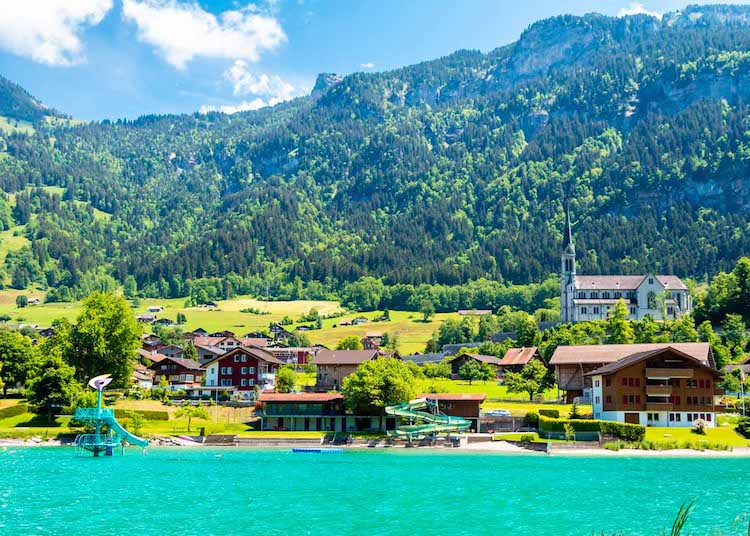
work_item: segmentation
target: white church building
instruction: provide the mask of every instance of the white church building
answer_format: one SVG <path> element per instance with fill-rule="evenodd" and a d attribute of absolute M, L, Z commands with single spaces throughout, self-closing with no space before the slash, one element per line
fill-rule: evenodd
<path fill-rule="evenodd" d="M 609 276 L 587 275 L 578 275 L 576 271 L 576 255 L 570 219 L 568 214 L 561 261 L 561 321 L 565 323 L 592 320 L 607 320 L 609 310 L 621 299 L 628 305 L 630 320 L 642 319 L 648 315 L 657 320 L 664 320 L 663 313 L 667 314 L 665 319 L 675 319 L 692 310 L 692 304 L 688 289 L 678 277 L 671 275 L 613 275 Z"/>

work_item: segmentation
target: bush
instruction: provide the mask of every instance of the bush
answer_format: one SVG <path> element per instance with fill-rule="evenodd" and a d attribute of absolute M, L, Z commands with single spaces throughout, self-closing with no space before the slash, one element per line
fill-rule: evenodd
<path fill-rule="evenodd" d="M 538 415 L 551 418 L 556 419 L 560 417 L 560 413 L 559 410 L 555 409 L 539 409 L 538 411 Z"/>
<path fill-rule="evenodd" d="M 696 419 L 693 423 L 693 427 L 692 431 L 699 435 L 706 435 L 707 424 L 705 420 L 701 419 Z"/>
<path fill-rule="evenodd" d="M 640 425 L 608 421 L 600 421 L 600 430 L 602 434 L 616 437 L 628 441 L 639 442 L 645 438 L 646 427 Z"/>
<path fill-rule="evenodd" d="M 538 428 L 540 415 L 536 412 L 528 412 L 525 417 L 525 420 L 528 426 L 532 428 Z"/>
<path fill-rule="evenodd" d="M 524 443 L 528 443 L 533 442 L 536 438 L 535 434 L 522 434 L 520 438 L 520 442 Z"/>
<path fill-rule="evenodd" d="M 0 409 L 0 419 L 3 419 L 13 417 L 24 414 L 29 412 L 29 407 L 27 403 L 20 403 L 15 405 Z"/>
<path fill-rule="evenodd" d="M 737 431 L 746 438 L 750 438 L 750 417 L 742 417 L 738 420 L 737 427 Z"/>
<path fill-rule="evenodd" d="M 169 420 L 169 414 L 167 411 L 149 410 L 133 410 L 119 409 L 119 408 L 114 410 L 115 416 L 118 419 L 123 419 L 130 418 L 130 413 L 137 413 L 141 415 L 144 419 L 149 420 L 158 420 L 165 421 Z"/>
<path fill-rule="evenodd" d="M 599 432 L 601 421 L 591 420 L 574 420 L 550 418 L 540 414 L 539 421 L 539 429 L 544 431 L 557 432 L 565 432 L 565 425 L 566 423 L 571 425 L 574 431 L 579 432 Z"/>

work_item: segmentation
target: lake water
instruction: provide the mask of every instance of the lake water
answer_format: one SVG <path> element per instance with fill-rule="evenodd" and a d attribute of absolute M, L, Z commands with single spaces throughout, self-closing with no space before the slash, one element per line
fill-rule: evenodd
<path fill-rule="evenodd" d="M 673 519 L 682 502 L 699 498 L 690 527 L 695 533 L 705 534 L 716 528 L 727 534 L 748 534 L 732 524 L 736 518 L 750 512 L 750 492 L 747 487 L 750 459 L 639 458 L 519 456 L 394 450 L 384 451 L 347 451 L 341 454 L 318 454 L 232 449 L 150 449 L 146 457 L 132 447 L 125 455 L 108 458 L 76 457 L 72 448 L 10 448 L 0 452 L 0 534 L 196 534 L 443 534 L 588 535 L 615 530 L 630 534 L 656 534 Z"/>

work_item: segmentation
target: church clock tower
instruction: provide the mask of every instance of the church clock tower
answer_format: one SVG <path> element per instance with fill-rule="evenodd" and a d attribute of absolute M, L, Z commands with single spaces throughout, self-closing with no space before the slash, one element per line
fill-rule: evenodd
<path fill-rule="evenodd" d="M 566 211 L 566 232 L 563 241 L 563 251 L 561 257 L 561 320 L 563 323 L 576 321 L 574 300 L 576 287 L 576 255 L 569 210 L 569 207 Z"/>

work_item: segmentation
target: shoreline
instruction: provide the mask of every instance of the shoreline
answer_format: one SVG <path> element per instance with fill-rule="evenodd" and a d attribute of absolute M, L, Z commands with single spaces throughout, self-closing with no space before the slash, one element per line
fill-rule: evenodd
<path fill-rule="evenodd" d="M 505 441 L 471 443 L 465 446 L 456 448 L 438 447 L 408 447 L 404 445 L 369 447 L 360 445 L 350 446 L 335 446 L 346 451 L 392 451 L 444 453 L 461 453 L 498 455 L 527 455 L 561 457 L 644 457 L 669 458 L 750 458 L 750 447 L 739 447 L 732 450 L 704 450 L 682 449 L 660 450 L 623 449 L 616 451 L 597 447 L 592 448 L 561 449 L 550 453 L 527 449 Z M 217 446 L 171 438 L 167 442 L 162 438 L 160 442 L 152 444 L 148 448 L 164 449 L 179 448 L 202 448 L 221 450 L 288 450 L 300 446 L 292 441 L 273 445 L 266 444 L 257 446 L 247 445 Z M 66 447 L 74 448 L 73 444 L 55 439 L 41 440 L 33 439 L 0 439 L 0 452 L 13 448 Z M 320 448 L 330 448 L 325 445 Z"/>

